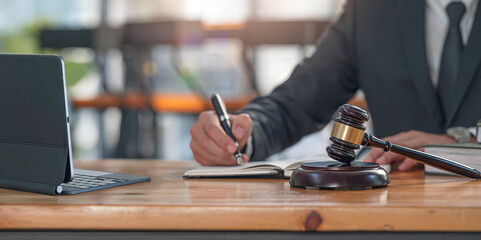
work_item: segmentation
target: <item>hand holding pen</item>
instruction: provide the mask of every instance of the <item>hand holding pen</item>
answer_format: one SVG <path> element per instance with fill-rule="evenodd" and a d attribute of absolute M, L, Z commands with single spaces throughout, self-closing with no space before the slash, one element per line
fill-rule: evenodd
<path fill-rule="evenodd" d="M 219 118 L 220 123 L 222 127 L 226 134 L 234 140 L 236 147 L 236 151 L 234 155 L 235 158 L 238 165 L 242 165 L 244 163 L 242 159 L 242 156 L 239 149 L 239 145 L 237 141 L 232 132 L 229 116 L 227 113 L 225 105 L 223 101 L 220 97 L 219 94 L 216 93 L 212 95 L 211 100 L 214 110 Z"/>
<path fill-rule="evenodd" d="M 237 151 L 237 148 L 233 139 L 226 132 L 222 127 L 219 117 L 214 111 L 205 111 L 200 114 L 197 122 L 191 127 L 190 132 L 192 136 L 190 146 L 195 160 L 205 166 L 215 166 L 238 165 L 238 164 L 234 156 Z M 243 149 L 246 145 L 248 139 L 251 135 L 252 129 L 252 119 L 246 114 L 229 114 L 228 116 L 231 127 L 231 132 L 237 141 L 239 146 L 239 150 Z M 243 162 L 249 161 L 249 157 L 242 153 L 242 158 Z"/>

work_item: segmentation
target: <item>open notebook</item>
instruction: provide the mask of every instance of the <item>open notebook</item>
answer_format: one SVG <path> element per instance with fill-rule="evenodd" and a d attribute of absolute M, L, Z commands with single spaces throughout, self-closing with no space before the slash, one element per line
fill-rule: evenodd
<path fill-rule="evenodd" d="M 249 162 L 241 166 L 216 166 L 212 167 L 202 166 L 186 171 L 183 176 L 187 178 L 205 178 L 228 177 L 266 177 L 289 178 L 294 170 L 302 164 L 300 163 L 319 161 L 335 161 L 325 156 L 323 157 L 319 157 L 307 158 L 302 160 L 296 159 L 273 161 L 253 162 Z M 388 173 L 391 170 L 390 165 L 381 165 Z"/>

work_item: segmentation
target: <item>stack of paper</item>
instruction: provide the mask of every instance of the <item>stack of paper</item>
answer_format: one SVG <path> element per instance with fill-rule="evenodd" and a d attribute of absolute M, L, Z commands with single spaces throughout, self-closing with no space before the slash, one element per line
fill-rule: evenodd
<path fill-rule="evenodd" d="M 454 161 L 459 163 L 476 169 L 479 171 L 481 168 L 481 144 L 473 143 L 463 143 L 461 144 L 449 144 L 427 145 L 424 146 L 425 152 L 441 157 Z M 456 174 L 426 165 L 425 168 L 425 173 L 428 174 L 457 175 Z"/>

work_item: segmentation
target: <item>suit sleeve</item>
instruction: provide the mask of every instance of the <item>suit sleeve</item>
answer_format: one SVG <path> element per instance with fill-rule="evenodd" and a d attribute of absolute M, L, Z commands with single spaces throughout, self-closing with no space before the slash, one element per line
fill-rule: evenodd
<path fill-rule="evenodd" d="M 253 153 L 250 160 L 263 160 L 272 154 L 280 151 L 296 142 L 303 136 L 323 128 L 331 119 L 338 107 L 348 101 L 358 89 L 358 84 L 356 78 L 356 65 L 355 34 L 356 0 L 346 3 L 343 12 L 339 17 L 326 31 L 316 44 L 316 50 L 314 54 L 297 65 L 289 79 L 279 86 L 268 96 L 256 98 L 241 111 L 249 114 L 253 120 L 252 138 L 253 142 Z"/>

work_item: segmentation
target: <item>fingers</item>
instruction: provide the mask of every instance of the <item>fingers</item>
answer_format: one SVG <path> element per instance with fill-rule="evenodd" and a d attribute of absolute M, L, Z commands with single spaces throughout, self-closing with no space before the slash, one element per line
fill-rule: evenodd
<path fill-rule="evenodd" d="M 414 130 L 403 132 L 384 138 L 383 139 L 383 140 L 392 142 L 394 144 L 416 149 L 421 147 L 426 140 L 426 133 Z"/>
<path fill-rule="evenodd" d="M 451 143 L 455 143 L 454 139 L 451 138 L 444 134 L 432 134 L 414 130 L 403 132 L 398 134 L 388 137 L 384 140 L 390 140 L 392 143 L 403 146 L 416 149 L 421 149 L 423 145 L 430 144 Z"/>
<path fill-rule="evenodd" d="M 241 149 L 246 145 L 248 139 L 251 135 L 252 131 L 252 121 L 249 115 L 245 114 L 240 114 L 238 115 L 230 115 L 230 119 L 234 136 L 238 142 Z"/>
<path fill-rule="evenodd" d="M 373 148 L 369 154 L 364 160 L 366 162 L 378 162 L 378 158 L 379 158 L 385 154 L 385 152 L 381 149 Z M 388 141 L 386 140 L 390 141 L 395 144 L 400 144 L 397 142 L 408 140 L 410 139 L 408 132 L 403 132 L 398 134 L 384 138 L 383 140 Z M 387 157 L 387 159 L 392 159 L 392 157 Z M 385 159 L 386 159 L 386 157 L 382 158 Z M 382 160 L 385 161 L 389 161 L 387 160 Z M 386 164 L 388 163 L 384 163 L 382 164 Z"/>
<path fill-rule="evenodd" d="M 411 148 L 418 149 L 422 147 L 427 141 L 426 136 L 429 134 L 418 131 L 413 130 L 411 131 L 402 132 L 398 134 L 384 138 L 383 140 L 387 140 L 395 144 Z M 370 153 L 364 161 L 367 162 L 378 162 L 382 164 L 387 164 L 394 161 L 400 159 L 395 157 L 394 157 L 392 153 L 387 154 L 380 149 L 372 149 Z"/>
<path fill-rule="evenodd" d="M 194 159 L 202 165 L 207 166 L 232 166 L 237 164 L 235 160 L 230 158 L 231 155 L 226 155 L 222 157 L 215 155 L 214 155 L 207 151 L 204 151 L 199 145 L 191 144 L 191 148 L 193 152 L 194 156 Z"/>
<path fill-rule="evenodd" d="M 227 150 L 227 147 L 230 142 L 234 144 L 232 139 L 225 134 L 220 126 L 219 121 L 214 112 L 204 112 L 199 117 L 198 121 L 190 128 L 191 138 L 190 147 L 196 161 L 203 165 L 232 165 L 236 162 L 230 160 L 231 153 Z"/>
<path fill-rule="evenodd" d="M 191 149 L 193 150 L 193 154 L 200 151 L 209 153 L 211 155 L 220 157 L 224 159 L 228 158 L 231 154 L 224 148 L 219 147 L 207 134 L 204 130 L 203 128 L 197 128 L 192 131 Z"/>
<path fill-rule="evenodd" d="M 389 152 L 384 152 L 383 154 L 376 159 L 376 162 L 380 164 L 391 164 L 395 162 L 403 161 L 403 160 L 407 158 L 401 155 Z"/>
<path fill-rule="evenodd" d="M 196 161 L 203 165 L 209 166 L 236 165 L 237 163 L 233 155 L 236 150 L 235 144 L 231 137 L 228 136 L 222 128 L 219 122 L 217 115 L 211 111 L 201 113 L 197 122 L 190 128 L 191 138 L 190 147 Z M 237 134 L 242 141 L 244 147 L 251 132 L 251 125 L 252 125 L 250 117 L 246 115 L 232 116 L 235 120 L 231 122 L 236 122 L 237 132 L 233 135 Z M 247 156 L 243 155 L 242 158 L 244 162 L 250 161 Z"/>
<path fill-rule="evenodd" d="M 222 128 L 220 124 L 218 116 L 212 111 L 207 111 L 209 112 L 204 112 L 200 114 L 198 122 L 205 132 L 214 143 L 219 147 L 224 149 L 229 152 L 234 153 L 236 149 L 235 143 L 225 132 Z"/>
<path fill-rule="evenodd" d="M 403 161 L 407 158 L 401 155 L 389 152 L 384 152 L 383 150 L 375 148 L 377 149 L 371 149 L 371 151 L 364 161 L 367 162 L 375 162 L 381 164 L 391 164 L 395 162 L 399 162 Z M 390 141 L 395 144 L 404 146 L 414 148 L 414 144 L 418 144 L 417 140 L 413 145 L 413 137 L 415 138 L 419 136 L 421 132 L 415 131 L 411 131 L 407 132 L 404 132 L 391 136 L 385 138 L 382 140 Z M 402 143 L 408 143 L 407 145 Z"/>
<path fill-rule="evenodd" d="M 389 140 L 394 144 L 420 150 L 422 146 L 427 144 L 444 143 L 450 143 L 455 141 L 446 135 L 442 134 L 432 134 L 419 131 L 411 130 L 413 131 L 402 132 L 398 134 L 386 138 L 383 140 Z M 398 170 L 403 171 L 407 171 L 413 169 L 422 165 L 422 164 L 416 161 L 397 154 L 391 153 L 390 152 L 386 153 L 379 149 L 372 149 L 370 154 L 368 156 L 364 161 L 369 162 L 376 162 L 380 164 L 386 164 L 399 163 Z"/>
<path fill-rule="evenodd" d="M 432 144 L 452 143 L 456 143 L 456 141 L 452 138 L 446 135 L 442 134 L 429 134 L 425 133 L 423 134 L 414 136 L 413 135 L 411 139 L 397 143 L 399 145 L 408 147 L 416 149 L 422 149 L 423 145 Z"/>
<path fill-rule="evenodd" d="M 369 155 L 364 159 L 364 162 L 373 162 L 381 164 L 390 164 L 397 161 L 402 161 L 405 157 L 401 155 L 389 152 L 385 152 L 380 149 L 371 149 L 371 151 Z"/>
<path fill-rule="evenodd" d="M 378 149 L 372 148 L 369 154 L 364 160 L 364 162 L 378 162 L 376 161 L 384 152 L 380 149 Z"/>
<path fill-rule="evenodd" d="M 416 161 L 407 158 L 398 166 L 398 170 L 401 171 L 406 171 L 411 170 L 415 168 L 420 167 L 422 164 Z"/>
<path fill-rule="evenodd" d="M 408 131 L 399 133 L 385 138 L 382 140 L 388 140 L 394 143 L 398 144 L 401 142 L 405 142 L 411 140 L 411 139 L 416 137 L 416 135 L 420 132 L 413 130 L 412 131 Z"/>
<path fill-rule="evenodd" d="M 408 158 L 401 155 L 388 152 L 384 152 L 381 156 L 374 160 L 373 162 L 376 162 L 382 165 L 390 164 L 395 168 L 397 167 L 394 166 L 398 166 L 397 169 L 400 171 L 408 171 L 416 168 L 422 165 L 422 164 L 414 160 Z"/>

